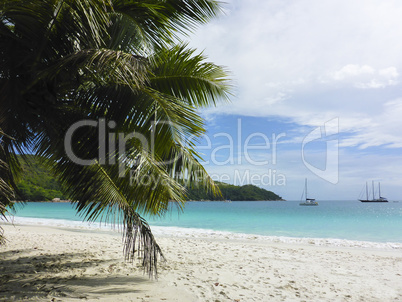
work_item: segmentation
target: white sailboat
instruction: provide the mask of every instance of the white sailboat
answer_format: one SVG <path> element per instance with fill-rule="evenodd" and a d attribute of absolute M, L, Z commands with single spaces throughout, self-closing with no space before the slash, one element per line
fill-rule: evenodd
<path fill-rule="evenodd" d="M 378 189 L 379 193 L 378 198 L 375 197 L 374 186 L 374 181 L 372 181 L 372 199 L 369 199 L 369 194 L 367 181 L 366 184 L 366 199 L 359 199 L 359 201 L 364 202 L 388 202 L 387 198 L 381 196 L 381 194 L 380 181 L 378 184 Z"/>
<path fill-rule="evenodd" d="M 316 200 L 312 198 L 308 198 L 307 189 L 307 177 L 305 180 L 305 201 L 300 203 L 299 205 L 304 206 L 318 206 L 318 202 L 314 201 Z"/>

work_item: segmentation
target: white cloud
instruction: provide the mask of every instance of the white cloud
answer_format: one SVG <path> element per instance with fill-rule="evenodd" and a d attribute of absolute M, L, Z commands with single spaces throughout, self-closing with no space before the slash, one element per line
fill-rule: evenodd
<path fill-rule="evenodd" d="M 276 116 L 288 118 L 302 125 L 316 126 L 339 116 L 341 129 L 351 133 L 351 138 L 343 143 L 349 146 L 354 145 L 362 147 L 385 144 L 399 148 L 402 135 L 394 130 L 402 127 L 402 121 L 395 117 L 401 113 L 399 105 L 400 100 L 389 102 L 398 98 L 400 87 L 399 72 L 402 68 L 402 43 L 399 30 L 402 26 L 402 1 L 330 0 L 325 1 L 305 0 L 294 1 L 284 0 L 230 0 L 226 8 L 227 15 L 201 28 L 191 39 L 193 46 L 204 50 L 212 61 L 229 67 L 233 74 L 237 89 L 231 105 L 223 105 L 209 112 L 255 116 Z"/>
<path fill-rule="evenodd" d="M 366 148 L 368 147 L 385 145 L 389 148 L 402 148 L 401 130 L 402 124 L 401 120 L 402 112 L 402 99 L 396 99 L 396 100 L 385 103 L 381 111 L 380 111 L 369 119 L 366 119 L 360 127 L 349 127 L 349 131 L 355 130 L 356 135 L 354 135 L 350 138 L 346 139 L 341 142 L 341 147 L 348 147 L 357 146 L 361 148 Z"/>
<path fill-rule="evenodd" d="M 352 85 L 357 88 L 364 89 L 371 89 L 384 88 L 388 86 L 397 85 L 398 81 L 399 74 L 395 67 L 390 67 L 382 69 L 377 71 L 372 66 L 364 65 L 349 64 L 332 73 L 330 76 L 334 81 L 341 82 Z M 327 81 L 322 81 L 322 83 L 329 82 Z"/>
<path fill-rule="evenodd" d="M 348 64 L 337 71 L 333 73 L 333 76 L 334 80 L 340 81 L 342 80 L 364 76 L 370 76 L 374 74 L 375 73 L 374 69 L 370 66 L 366 65 L 361 66 L 352 64 Z"/>
<path fill-rule="evenodd" d="M 391 79 L 395 79 L 398 78 L 399 74 L 396 68 L 394 67 L 388 67 L 390 68 L 386 68 L 379 71 L 379 74 L 385 78 Z"/>

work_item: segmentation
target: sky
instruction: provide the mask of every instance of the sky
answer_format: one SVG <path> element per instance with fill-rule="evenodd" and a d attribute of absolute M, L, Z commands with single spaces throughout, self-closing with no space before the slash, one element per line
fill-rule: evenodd
<path fill-rule="evenodd" d="M 304 178 L 308 178 L 309 196 L 321 200 L 358 200 L 367 180 L 371 186 L 371 181 L 381 182 L 381 194 L 391 200 L 402 200 L 401 180 L 402 168 L 402 20 L 402 1 L 394 0 L 322 0 L 226 0 L 223 14 L 189 36 L 190 46 L 204 52 L 208 60 L 228 68 L 234 87 L 230 105 L 226 103 L 201 111 L 206 123 L 207 134 L 198 142 L 198 149 L 203 154 L 204 166 L 214 179 L 241 185 L 251 183 L 270 190 L 289 200 L 300 200 L 304 186 Z"/>

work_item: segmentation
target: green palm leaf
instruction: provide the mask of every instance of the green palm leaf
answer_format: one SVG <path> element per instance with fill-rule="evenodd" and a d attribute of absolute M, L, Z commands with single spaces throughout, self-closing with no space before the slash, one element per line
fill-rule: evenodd
<path fill-rule="evenodd" d="M 184 184 L 197 184 L 219 195 L 219 191 L 198 160 L 200 157 L 194 149 L 194 141 L 205 132 L 202 118 L 198 114 L 198 108 L 213 105 L 222 99 L 227 100 L 231 88 L 224 68 L 205 61 L 206 57 L 183 45 L 174 45 L 177 38 L 220 13 L 220 2 L 211 0 L 48 0 L 38 1 L 16 0 L 0 0 L 0 130 L 1 147 L 0 166 L 0 214 L 2 218 L 12 205 L 10 201 L 16 189 L 15 181 L 20 173 L 19 158 L 15 155 L 33 152 L 44 157 L 68 190 L 78 212 L 88 221 L 99 219 L 123 225 L 126 260 L 133 260 L 137 251 L 143 260 L 143 265 L 151 275 L 155 273 L 157 260 L 162 254 L 148 225 L 141 215 L 161 215 L 168 210 L 170 202 L 174 202 L 180 210 L 185 200 Z M 67 147 L 65 138 L 72 126 L 84 121 L 89 125 L 76 128 Z M 77 163 L 72 154 L 78 158 L 91 164 L 85 165 Z M 102 125 L 114 125 L 104 130 L 103 136 L 99 134 Z"/>

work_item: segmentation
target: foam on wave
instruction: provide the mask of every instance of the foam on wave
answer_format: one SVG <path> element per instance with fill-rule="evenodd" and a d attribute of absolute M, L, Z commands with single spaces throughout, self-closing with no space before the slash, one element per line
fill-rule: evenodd
<path fill-rule="evenodd" d="M 402 250 L 402 244 L 393 242 L 380 242 L 360 241 L 343 239 L 329 238 L 305 238 L 278 236 L 268 236 L 229 232 L 223 231 L 217 231 L 209 229 L 186 228 L 161 226 L 153 226 L 152 230 L 155 236 L 168 237 L 198 238 L 203 239 L 217 239 L 240 240 L 252 240 L 275 243 L 298 244 L 303 244 L 321 246 L 327 246 L 350 247 L 361 248 Z M 27 225 L 50 226 L 64 228 L 70 228 L 84 230 L 109 231 L 117 232 L 121 230 L 121 226 L 108 223 L 93 223 L 82 221 L 78 221 L 55 219 L 27 218 L 25 217 L 8 217 L 8 223 Z"/>

